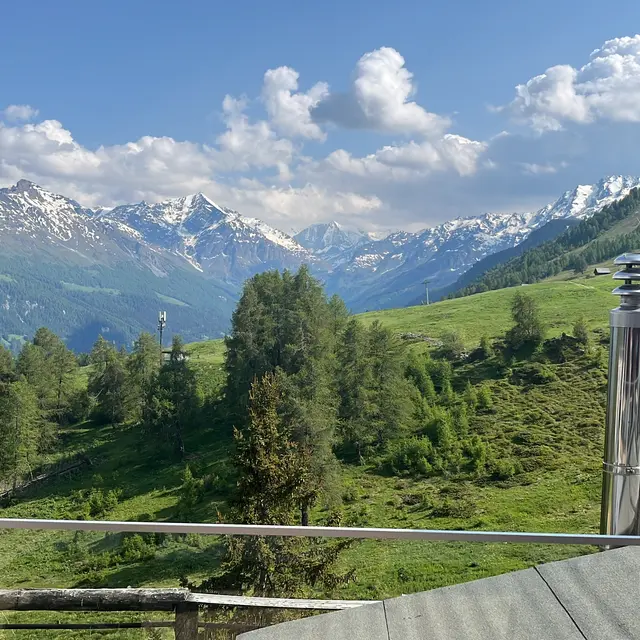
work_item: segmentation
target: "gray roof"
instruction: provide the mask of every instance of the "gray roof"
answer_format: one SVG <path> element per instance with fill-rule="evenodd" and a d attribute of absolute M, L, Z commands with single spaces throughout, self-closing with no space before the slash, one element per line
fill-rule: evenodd
<path fill-rule="evenodd" d="M 640 640 L 640 622 L 637 611 L 640 600 L 640 547 L 627 547 L 544 565 L 495 577 L 392 599 L 379 603 L 339 612 L 311 617 L 239 635 L 241 640 L 525 640 Z"/>

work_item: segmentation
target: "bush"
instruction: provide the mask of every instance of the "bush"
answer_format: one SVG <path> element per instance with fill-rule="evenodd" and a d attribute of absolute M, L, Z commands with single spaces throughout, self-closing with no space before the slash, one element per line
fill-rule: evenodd
<path fill-rule="evenodd" d="M 517 474 L 520 469 L 512 459 L 494 459 L 491 464 L 490 475 L 491 479 L 496 480 L 508 480 Z"/>
<path fill-rule="evenodd" d="M 491 391 L 487 385 L 482 385 L 478 392 L 478 407 L 483 410 L 490 410 L 493 406 L 493 399 Z"/>
<path fill-rule="evenodd" d="M 433 447 L 430 441 L 426 438 L 413 437 L 394 444 L 390 446 L 389 452 L 383 463 L 388 469 L 397 474 L 404 473 L 415 475 L 428 476 L 432 474 L 433 470 L 429 460 L 432 456 L 433 452 Z"/>
<path fill-rule="evenodd" d="M 440 351 L 444 357 L 450 360 L 458 360 L 463 356 L 465 349 L 464 343 L 459 333 L 459 332 L 451 330 L 444 333 L 441 337 L 442 345 Z"/>
<path fill-rule="evenodd" d="M 575 323 L 573 327 L 572 333 L 579 343 L 585 346 L 589 345 L 589 333 L 587 325 L 584 319 L 580 317 Z"/>
<path fill-rule="evenodd" d="M 72 497 L 74 503 L 80 510 L 79 518 L 83 519 L 101 517 L 105 516 L 117 506 L 122 496 L 122 489 L 116 489 L 105 491 L 99 488 L 93 488 L 90 490 L 81 490 L 74 493 Z"/>

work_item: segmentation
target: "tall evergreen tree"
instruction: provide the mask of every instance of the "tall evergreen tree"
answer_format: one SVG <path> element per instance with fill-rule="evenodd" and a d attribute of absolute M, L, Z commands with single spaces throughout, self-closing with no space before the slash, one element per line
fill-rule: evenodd
<path fill-rule="evenodd" d="M 20 380 L 4 386 L 0 395 L 0 441 L 2 445 L 0 449 L 0 476 L 6 480 L 12 479 L 14 489 L 21 475 L 27 472 L 31 472 L 43 435 L 41 428 L 43 424 L 36 394 L 33 388 L 26 381 Z"/>
<path fill-rule="evenodd" d="M 366 450 L 372 441 L 372 436 L 369 419 L 371 411 L 369 396 L 369 391 L 372 385 L 368 354 L 367 332 L 359 320 L 352 318 L 347 324 L 337 348 L 337 388 L 340 401 L 338 411 L 338 415 L 342 441 L 354 450 L 357 459 L 362 460 Z"/>
<path fill-rule="evenodd" d="M 150 333 L 142 332 L 134 343 L 133 350 L 127 361 L 127 367 L 129 375 L 129 401 L 133 415 L 138 420 L 145 420 L 149 409 L 148 404 L 151 389 L 159 372 L 161 351 L 158 341 Z"/>
<path fill-rule="evenodd" d="M 127 418 L 128 378 L 125 355 L 116 349 L 114 345 L 107 341 L 100 335 L 90 354 L 90 361 L 93 366 L 88 381 L 88 390 L 96 399 L 97 412 L 102 419 L 114 424 L 123 423 Z"/>
<path fill-rule="evenodd" d="M 235 429 L 236 449 L 234 463 L 238 472 L 237 493 L 232 517 L 234 522 L 270 525 L 292 525 L 296 523 L 299 505 L 305 500 L 309 485 L 310 453 L 294 439 L 293 425 L 287 423 L 282 406 L 286 393 L 285 387 L 286 375 L 281 369 L 278 373 L 267 373 L 254 381 L 249 393 L 248 425 L 244 430 Z M 226 540 L 226 556 L 222 565 L 222 574 L 201 584 L 199 588 L 208 590 L 231 589 L 258 596 L 293 596 L 306 594 L 314 585 L 321 584 L 330 588 L 351 577 L 351 573 L 340 575 L 335 572 L 334 567 L 340 551 L 349 543 L 323 544 L 307 537 L 231 537 Z"/>
<path fill-rule="evenodd" d="M 150 386 L 147 397 L 144 427 L 145 433 L 156 436 L 182 458 L 186 455 L 185 442 L 185 434 L 196 425 L 201 402 L 198 394 L 196 376 L 188 364 L 182 339 L 176 335 L 173 339 L 169 362 L 164 365 Z"/>
<path fill-rule="evenodd" d="M 227 353 L 225 363 L 227 378 L 225 396 L 229 415 L 233 426 L 244 430 L 248 424 L 249 389 L 254 379 L 278 371 L 286 376 L 287 402 L 282 409 L 293 426 L 293 437 L 308 453 L 317 495 L 331 484 L 334 457 L 332 451 L 335 423 L 336 401 L 332 388 L 336 330 L 346 318 L 345 311 L 336 300 L 328 302 L 320 283 L 310 275 L 308 268 L 302 266 L 297 273 L 266 272 L 255 276 L 245 284 L 243 294 L 233 315 L 231 333 L 227 340 Z M 311 504 L 300 504 L 301 522 L 306 522 Z"/>
<path fill-rule="evenodd" d="M 19 376 L 23 376 L 28 383 L 35 391 L 38 399 L 39 405 L 42 411 L 50 411 L 55 402 L 56 396 L 56 389 L 55 380 L 51 368 L 47 366 L 47 353 L 43 347 L 32 343 L 25 343 L 22 348 L 16 362 L 16 370 Z"/>

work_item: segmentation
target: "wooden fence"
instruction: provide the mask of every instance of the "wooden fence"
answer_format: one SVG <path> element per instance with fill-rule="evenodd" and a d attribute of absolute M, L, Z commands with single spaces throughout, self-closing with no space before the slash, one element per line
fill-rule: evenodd
<path fill-rule="evenodd" d="M 38 589 L 0 590 L 0 611 L 19 611 L 128 612 L 134 611 L 149 612 L 174 612 L 174 621 L 59 623 L 0 623 L 0 629 L 99 630 L 146 628 L 173 628 L 176 640 L 196 640 L 199 629 L 241 632 L 253 630 L 257 626 L 245 623 L 223 622 L 205 622 L 199 620 L 199 609 L 205 607 L 247 607 L 254 608 L 334 611 L 370 604 L 370 601 L 313 600 L 265 598 L 198 593 L 193 593 L 185 589 Z"/>

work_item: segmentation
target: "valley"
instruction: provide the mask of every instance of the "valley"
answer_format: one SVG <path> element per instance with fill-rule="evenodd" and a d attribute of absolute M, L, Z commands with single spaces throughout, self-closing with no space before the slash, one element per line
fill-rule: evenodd
<path fill-rule="evenodd" d="M 635 178 L 611 176 L 594 185 L 583 185 L 567 192 L 556 201 L 533 213 L 493 214 L 457 219 L 418 233 L 398 232 L 387 235 L 349 230 L 334 222 L 313 225 L 292 237 L 262 222 L 215 204 L 202 193 L 152 204 L 146 202 L 92 210 L 25 180 L 0 191 L 0 239 L 4 245 L 0 263 L 0 340 L 15 352 L 43 324 L 55 330 L 75 351 L 87 351 L 101 332 L 117 343 L 129 346 L 141 331 L 153 329 L 158 308 L 165 306 L 169 314 L 168 334 L 179 333 L 189 341 L 212 339 L 225 335 L 244 280 L 268 269 L 294 269 L 306 263 L 330 294 L 338 293 L 353 313 L 421 304 L 428 279 L 432 300 L 463 288 L 489 270 L 549 240 L 628 195 L 640 181 Z"/>

